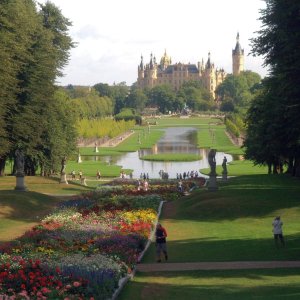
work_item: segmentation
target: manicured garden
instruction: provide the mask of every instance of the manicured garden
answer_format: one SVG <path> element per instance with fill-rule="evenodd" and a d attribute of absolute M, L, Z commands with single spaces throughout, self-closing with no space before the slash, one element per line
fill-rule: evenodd
<path fill-rule="evenodd" d="M 219 182 L 219 191 L 211 192 L 205 189 L 198 189 L 191 195 L 173 202 L 163 210 L 162 223 L 168 232 L 169 263 L 185 262 L 234 261 L 254 261 L 299 260 L 300 228 L 299 180 L 285 175 L 250 175 L 232 178 L 226 182 Z M 300 291 L 299 286 L 300 280 L 299 269 L 293 270 L 281 270 L 207 271 L 183 272 L 179 271 L 156 273 L 139 273 L 125 288 L 120 299 L 152 299 L 157 296 L 166 299 L 181 299 L 187 295 L 192 299 L 198 299 L 202 297 L 206 299 L 252 299 L 253 294 L 249 294 L 250 287 L 257 285 L 254 291 L 256 296 L 265 299 L 270 299 L 280 292 L 282 299 L 298 299 Z M 274 245 L 272 229 L 272 221 L 276 215 L 281 215 L 287 247 L 278 249 Z M 153 244 L 144 257 L 143 263 L 155 263 L 155 252 Z M 272 290 L 268 287 L 276 283 L 279 289 Z M 256 278 L 261 278 L 258 285 Z"/>
<path fill-rule="evenodd" d="M 116 180 L 109 185 L 101 186 L 95 191 L 77 195 L 63 202 L 59 202 L 55 210 L 42 218 L 41 222 L 17 239 L 4 243 L 5 238 L 1 235 L 0 260 L 0 280 L 1 286 L 0 295 L 16 296 L 16 299 L 71 299 L 106 299 L 110 297 L 118 286 L 119 280 L 131 272 L 145 246 L 147 240 L 156 220 L 158 206 L 161 201 L 176 199 L 178 195 L 175 184 L 157 185 L 153 184 L 148 192 L 142 190 L 138 191 L 133 184 L 127 181 L 123 182 Z M 50 197 L 38 195 L 35 202 L 32 193 L 23 194 L 23 203 L 18 202 L 12 204 L 10 199 L 0 205 L 11 207 L 16 211 L 23 212 L 22 217 L 16 213 L 10 216 L 29 221 L 36 218 L 36 213 L 45 214 L 54 204 Z M 8 220 L 0 215 L 4 226 Z M 11 212 L 7 208 L 7 215 Z"/>

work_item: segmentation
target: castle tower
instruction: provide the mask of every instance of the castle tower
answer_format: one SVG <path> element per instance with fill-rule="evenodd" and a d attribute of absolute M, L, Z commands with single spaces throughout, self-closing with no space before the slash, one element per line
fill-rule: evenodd
<path fill-rule="evenodd" d="M 144 78 L 144 66 L 143 61 L 143 57 L 141 54 L 141 61 L 138 67 L 138 78 Z"/>
<path fill-rule="evenodd" d="M 244 71 L 244 49 L 242 49 L 239 40 L 239 33 L 237 33 L 236 41 L 236 45 L 234 50 L 232 50 L 232 59 L 233 69 L 232 71 L 235 76 L 239 74 L 240 74 L 240 72 Z"/>
<path fill-rule="evenodd" d="M 208 55 L 208 59 L 206 63 L 204 72 L 203 77 L 203 79 L 204 85 L 209 92 L 214 96 L 214 94 L 216 86 L 215 67 L 213 63 L 211 62 L 210 53 L 209 51 Z"/>

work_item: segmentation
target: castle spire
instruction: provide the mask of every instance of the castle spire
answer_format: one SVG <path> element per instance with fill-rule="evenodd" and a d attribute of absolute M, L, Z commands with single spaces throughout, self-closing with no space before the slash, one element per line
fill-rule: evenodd
<path fill-rule="evenodd" d="M 211 59 L 210 58 L 211 54 L 212 53 L 208 52 L 208 59 L 206 65 L 206 69 L 210 69 L 211 67 Z"/>
<path fill-rule="evenodd" d="M 240 72 L 244 71 L 244 49 L 241 47 L 239 39 L 239 32 L 237 32 L 235 49 L 232 50 L 232 57 L 233 71 L 233 75 L 237 75 L 241 73 Z"/>
<path fill-rule="evenodd" d="M 143 62 L 143 56 L 141 55 L 140 69 L 143 70 L 144 67 Z"/>
<path fill-rule="evenodd" d="M 149 62 L 150 68 L 151 69 L 153 69 L 153 55 L 151 51 L 150 60 L 150 64 Z"/>

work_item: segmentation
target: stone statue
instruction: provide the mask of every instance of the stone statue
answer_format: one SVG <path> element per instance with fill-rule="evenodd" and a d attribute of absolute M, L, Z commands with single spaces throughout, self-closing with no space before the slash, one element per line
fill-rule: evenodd
<path fill-rule="evenodd" d="M 223 173 L 227 173 L 227 158 L 224 156 L 222 164 L 223 170 L 222 174 Z"/>
<path fill-rule="evenodd" d="M 61 175 L 64 175 L 65 174 L 66 164 L 66 160 L 67 160 L 66 156 L 64 157 L 63 158 L 61 162 Z"/>
<path fill-rule="evenodd" d="M 24 175 L 24 165 L 25 159 L 24 161 L 24 156 L 23 152 L 19 149 L 18 148 L 15 152 L 15 157 L 16 173 L 18 175 Z"/>
<path fill-rule="evenodd" d="M 211 149 L 208 154 L 208 160 L 210 167 L 211 170 L 210 175 L 215 175 L 216 173 L 216 162 L 215 157 L 216 153 L 216 149 Z"/>

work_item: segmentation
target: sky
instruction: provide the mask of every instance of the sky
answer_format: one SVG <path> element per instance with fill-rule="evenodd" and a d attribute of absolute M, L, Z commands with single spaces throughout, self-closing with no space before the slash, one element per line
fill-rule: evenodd
<path fill-rule="evenodd" d="M 149 62 L 151 52 L 159 62 L 165 50 L 172 59 L 172 63 L 180 62 L 197 64 L 203 58 L 206 63 L 209 51 L 211 55 L 211 61 L 219 68 L 224 68 L 227 73 L 232 73 L 232 50 L 235 46 L 237 31 L 240 35 L 240 42 L 245 51 L 245 69 L 253 71 L 265 76 L 267 72 L 263 65 L 263 58 L 249 55 L 251 48 L 250 39 L 257 36 L 256 32 L 261 28 L 259 9 L 265 8 L 265 1 L 259 0 L 128 0 L 51 0 L 72 23 L 69 34 L 77 45 L 71 52 L 69 63 L 64 70 L 64 77 L 57 79 L 57 83 L 63 85 L 86 85 L 91 86 L 97 83 L 106 83 L 110 84 L 124 82 L 131 86 L 137 79 L 137 67 L 143 54 L 145 64 Z M 47 0 L 36 0 L 40 3 L 45 3 Z"/>

